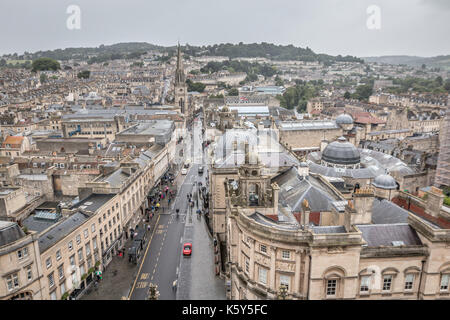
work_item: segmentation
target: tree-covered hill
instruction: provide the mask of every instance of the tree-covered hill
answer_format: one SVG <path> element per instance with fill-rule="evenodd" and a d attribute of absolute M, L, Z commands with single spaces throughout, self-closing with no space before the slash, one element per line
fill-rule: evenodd
<path fill-rule="evenodd" d="M 228 43 L 203 46 L 196 46 L 186 45 L 182 47 L 182 51 L 188 56 L 198 56 L 202 55 L 217 56 L 225 56 L 230 58 L 243 57 L 253 58 L 254 57 L 261 57 L 276 60 L 317 61 L 324 63 L 339 61 L 357 62 L 364 63 L 364 60 L 351 56 L 333 56 L 325 54 L 318 54 L 314 52 L 308 47 L 304 48 L 296 47 L 292 45 L 277 45 L 263 42 L 247 44 L 241 42 L 237 44 Z M 110 57 L 126 57 L 133 53 L 139 52 L 146 52 L 150 50 L 156 50 L 173 55 L 176 51 L 176 46 L 165 47 L 151 44 L 144 42 L 132 42 L 128 43 L 121 43 L 110 45 L 101 45 L 98 47 L 91 47 L 69 48 L 34 52 L 21 55 L 16 54 L 4 55 L 9 59 L 25 59 L 34 60 L 38 58 L 45 57 L 57 60 L 64 61 L 72 59 L 88 60 L 97 57 L 99 61 L 107 60 Z"/>

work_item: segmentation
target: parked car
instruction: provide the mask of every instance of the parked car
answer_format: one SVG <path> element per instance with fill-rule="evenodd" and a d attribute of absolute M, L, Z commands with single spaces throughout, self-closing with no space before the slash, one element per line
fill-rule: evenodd
<path fill-rule="evenodd" d="M 182 168 L 181 170 L 181 174 L 184 175 L 188 174 L 187 173 L 187 169 L 186 168 Z"/>
<path fill-rule="evenodd" d="M 190 243 L 184 243 L 183 248 L 183 254 L 184 256 L 188 255 L 190 256 L 192 252 L 192 244 Z"/>

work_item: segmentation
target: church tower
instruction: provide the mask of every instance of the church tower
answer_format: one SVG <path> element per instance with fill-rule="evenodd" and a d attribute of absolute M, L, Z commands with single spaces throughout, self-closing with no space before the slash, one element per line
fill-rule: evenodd
<path fill-rule="evenodd" d="M 177 65 L 175 75 L 175 81 L 174 85 L 175 95 L 175 104 L 180 110 L 181 114 L 187 115 L 188 111 L 187 88 L 184 70 L 181 58 L 181 51 L 180 46 L 178 43 L 177 54 Z"/>

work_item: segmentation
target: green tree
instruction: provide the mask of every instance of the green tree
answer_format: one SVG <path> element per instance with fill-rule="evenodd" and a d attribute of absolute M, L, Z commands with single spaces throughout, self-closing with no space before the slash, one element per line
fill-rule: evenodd
<path fill-rule="evenodd" d="M 228 91 L 228 95 L 231 96 L 238 96 L 239 94 L 239 92 L 237 88 L 233 88 L 229 90 Z"/>
<path fill-rule="evenodd" d="M 90 71 L 88 70 L 84 70 L 80 72 L 77 75 L 78 78 L 81 79 L 88 79 L 90 76 Z"/>
<path fill-rule="evenodd" d="M 445 81 L 444 88 L 445 90 L 450 93 L 450 79 L 448 79 Z"/>
<path fill-rule="evenodd" d="M 51 70 L 55 71 L 60 69 L 60 65 L 59 62 L 53 59 L 44 57 L 43 58 L 39 58 L 33 61 L 32 66 L 32 70 L 33 72 L 40 71 L 46 71 Z"/>
<path fill-rule="evenodd" d="M 1 59 L 0 62 L 0 67 L 3 67 L 7 65 L 7 63 L 5 59 Z"/>
<path fill-rule="evenodd" d="M 351 95 L 349 91 L 346 91 L 344 94 L 344 99 L 350 99 L 351 97 Z"/>
<path fill-rule="evenodd" d="M 205 84 L 198 82 L 196 83 L 192 82 L 189 78 L 188 80 L 187 78 L 186 83 L 188 87 L 188 91 L 191 92 L 195 91 L 200 93 L 203 92 L 206 86 Z"/>
<path fill-rule="evenodd" d="M 275 85 L 278 86 L 282 86 L 284 85 L 284 81 L 277 75 L 275 78 Z"/>
<path fill-rule="evenodd" d="M 366 85 L 361 85 L 357 87 L 355 92 L 353 95 L 354 98 L 359 100 L 362 101 L 362 100 L 366 101 L 372 94 L 373 89 L 373 85 L 369 84 L 364 84 Z"/>
<path fill-rule="evenodd" d="M 42 84 L 48 81 L 48 78 L 46 74 L 45 73 L 41 73 L 40 76 L 40 83 Z"/>

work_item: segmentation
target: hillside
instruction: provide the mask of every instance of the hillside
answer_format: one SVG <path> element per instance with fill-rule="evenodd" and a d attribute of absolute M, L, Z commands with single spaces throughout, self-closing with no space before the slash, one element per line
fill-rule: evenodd
<path fill-rule="evenodd" d="M 237 44 L 218 44 L 207 46 L 193 46 L 187 45 L 182 47 L 182 50 L 185 54 L 193 56 L 203 55 L 218 56 L 225 56 L 230 58 L 243 57 L 262 57 L 277 60 L 317 61 L 323 63 L 330 63 L 338 61 L 354 62 L 365 63 L 362 59 L 351 56 L 333 56 L 325 54 L 319 54 L 314 52 L 308 47 L 304 48 L 296 47 L 292 45 L 283 46 L 263 42 L 259 44 L 257 43 L 247 44 L 241 43 Z M 71 48 L 41 51 L 24 55 L 8 55 L 12 58 L 17 60 L 26 59 L 34 60 L 40 57 L 47 57 L 61 61 L 73 59 L 87 60 L 97 56 L 99 61 L 105 61 L 111 58 L 118 58 L 135 53 L 141 53 L 150 50 L 157 50 L 174 54 L 177 46 L 164 47 L 142 42 L 134 42 L 132 43 L 121 43 L 110 45 L 102 45 L 98 47 L 75 48 Z"/>
<path fill-rule="evenodd" d="M 447 70 L 450 70 L 450 55 L 444 55 L 433 57 L 428 57 L 408 56 L 400 55 L 398 56 L 392 56 L 370 57 L 363 57 L 362 59 L 367 62 L 371 62 L 391 64 L 403 64 L 418 67 L 422 66 L 424 63 L 428 67 L 439 68 Z"/>

